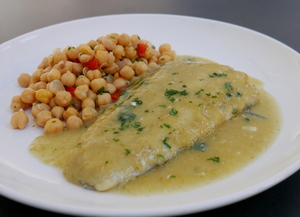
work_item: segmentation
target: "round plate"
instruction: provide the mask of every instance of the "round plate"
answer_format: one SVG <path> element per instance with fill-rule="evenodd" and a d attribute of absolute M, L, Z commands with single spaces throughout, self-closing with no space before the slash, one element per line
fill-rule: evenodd
<path fill-rule="evenodd" d="M 245 28 L 226 23 L 205 19 L 181 16 L 153 14 L 131 14 L 96 17 L 72 21 L 37 30 L 13 39 L 0 45 L 0 76 L 0 100 L 2 110 L 0 114 L 1 124 L 0 129 L 2 136 L 0 147 L 0 193 L 9 198 L 28 205 L 60 213 L 89 216 L 90 215 L 128 215 L 132 216 L 177 215 L 203 211 L 226 205 L 244 199 L 269 188 L 286 178 L 298 170 L 300 166 L 300 95 L 300 57 L 298 53 L 281 43 L 267 36 Z M 87 190 L 69 183 L 63 177 L 60 170 L 43 164 L 29 154 L 28 147 L 35 137 L 42 134 L 42 130 L 29 126 L 24 130 L 13 130 L 10 125 L 10 118 L 13 112 L 9 108 L 11 97 L 20 94 L 21 90 L 16 81 L 19 74 L 23 72 L 32 73 L 43 58 L 49 55 L 57 47 L 63 48 L 69 45 L 77 46 L 90 40 L 114 32 L 119 33 L 136 34 L 158 46 L 166 42 L 171 44 L 173 49 L 180 55 L 194 55 L 204 57 L 222 64 L 230 65 L 237 70 L 243 71 L 265 83 L 265 89 L 273 95 L 279 103 L 282 111 L 283 121 L 282 129 L 277 139 L 271 147 L 254 162 L 245 168 L 227 178 L 198 189 L 169 195 L 145 196 L 133 197 Z"/>

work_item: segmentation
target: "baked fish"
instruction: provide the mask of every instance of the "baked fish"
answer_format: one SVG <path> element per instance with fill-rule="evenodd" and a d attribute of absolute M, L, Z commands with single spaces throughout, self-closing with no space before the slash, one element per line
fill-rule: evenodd
<path fill-rule="evenodd" d="M 154 167 L 165 163 L 176 155 L 181 149 L 189 147 L 198 139 L 214 131 L 219 125 L 235 116 L 245 108 L 256 104 L 259 100 L 259 94 L 256 88 L 250 83 L 247 74 L 235 70 L 230 67 L 207 61 L 191 60 L 187 58 L 182 58 L 169 63 L 158 71 L 134 83 L 116 103 L 108 108 L 86 131 L 80 138 L 77 144 L 66 153 L 62 160 L 63 164 L 63 173 L 69 181 L 101 191 L 105 191 L 117 186 L 122 186 L 130 180 Z"/>

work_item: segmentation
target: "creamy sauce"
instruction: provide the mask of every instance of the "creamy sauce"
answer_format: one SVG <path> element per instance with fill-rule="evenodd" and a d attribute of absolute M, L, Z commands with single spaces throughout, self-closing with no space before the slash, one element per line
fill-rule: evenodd
<path fill-rule="evenodd" d="M 112 191 L 132 195 L 138 195 L 159 194 L 187 190 L 205 185 L 225 177 L 239 170 L 244 167 L 268 149 L 278 134 L 281 124 L 281 119 L 280 110 L 276 102 L 271 95 L 264 91 L 260 82 L 254 79 L 253 82 L 259 90 L 261 96 L 260 103 L 251 108 L 252 115 L 246 113 L 242 113 L 218 127 L 216 131 L 203 138 L 199 139 L 199 143 L 205 143 L 205 150 L 185 149 L 181 151 L 171 160 L 164 165 L 153 169 L 131 181 L 121 188 L 117 188 Z M 53 135 L 44 135 L 38 138 L 30 145 L 30 152 L 41 161 L 56 167 L 61 167 L 61 157 L 69 148 L 75 145 L 79 137 L 85 132 L 85 128 L 78 131 L 65 131 L 61 133 Z M 257 114 L 263 117 L 258 117 L 253 114 Z"/>

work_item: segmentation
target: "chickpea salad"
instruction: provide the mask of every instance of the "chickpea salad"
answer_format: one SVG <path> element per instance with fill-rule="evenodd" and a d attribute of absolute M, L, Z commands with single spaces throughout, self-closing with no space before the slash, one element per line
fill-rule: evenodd
<path fill-rule="evenodd" d="M 123 91 L 128 87 L 140 76 L 147 71 L 152 69 L 156 69 L 171 61 L 173 61 L 176 55 L 170 44 L 164 43 L 157 49 L 148 41 L 140 38 L 137 34 L 133 35 L 112 33 L 107 35 L 99 37 L 95 40 L 91 40 L 84 44 L 81 44 L 76 47 L 72 46 L 68 46 L 63 49 L 59 48 L 55 49 L 48 57 L 44 57 L 36 69 L 32 74 L 24 73 L 20 74 L 17 80 L 20 86 L 24 88 L 19 95 L 12 96 L 10 107 L 14 112 L 10 122 L 13 129 L 23 129 L 28 125 L 30 117 L 24 112 L 29 108 L 35 125 L 44 128 L 44 134 L 52 134 L 60 132 L 65 129 L 70 130 L 74 130 L 82 128 L 84 124 L 95 120 L 98 116 L 98 111 L 103 107 L 115 102 Z"/>

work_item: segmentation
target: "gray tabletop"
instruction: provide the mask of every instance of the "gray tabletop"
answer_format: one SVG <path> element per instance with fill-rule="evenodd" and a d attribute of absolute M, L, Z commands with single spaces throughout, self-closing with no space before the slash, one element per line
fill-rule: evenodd
<path fill-rule="evenodd" d="M 232 23 L 258 31 L 274 38 L 286 44 L 298 52 L 300 51 L 300 0 L 294 0 L 188 0 L 108 0 L 45 0 L 41 1 L 35 0 L 0 0 L 0 27 L 1 31 L 0 38 L 0 44 L 15 37 L 33 30 L 66 21 L 88 17 L 112 14 L 141 13 L 158 13 L 184 15 L 207 18 Z M 209 211 L 204 212 L 199 216 L 251 216 L 278 217 L 287 216 L 289 217 L 300 216 L 300 171 L 299 171 L 284 181 L 268 190 L 257 195 L 237 203 Z M 67 216 L 65 215 L 46 211 L 24 205 L 1 196 L 0 197 L 0 217 L 11 217 L 20 216 L 26 214 L 29 216 Z"/>

